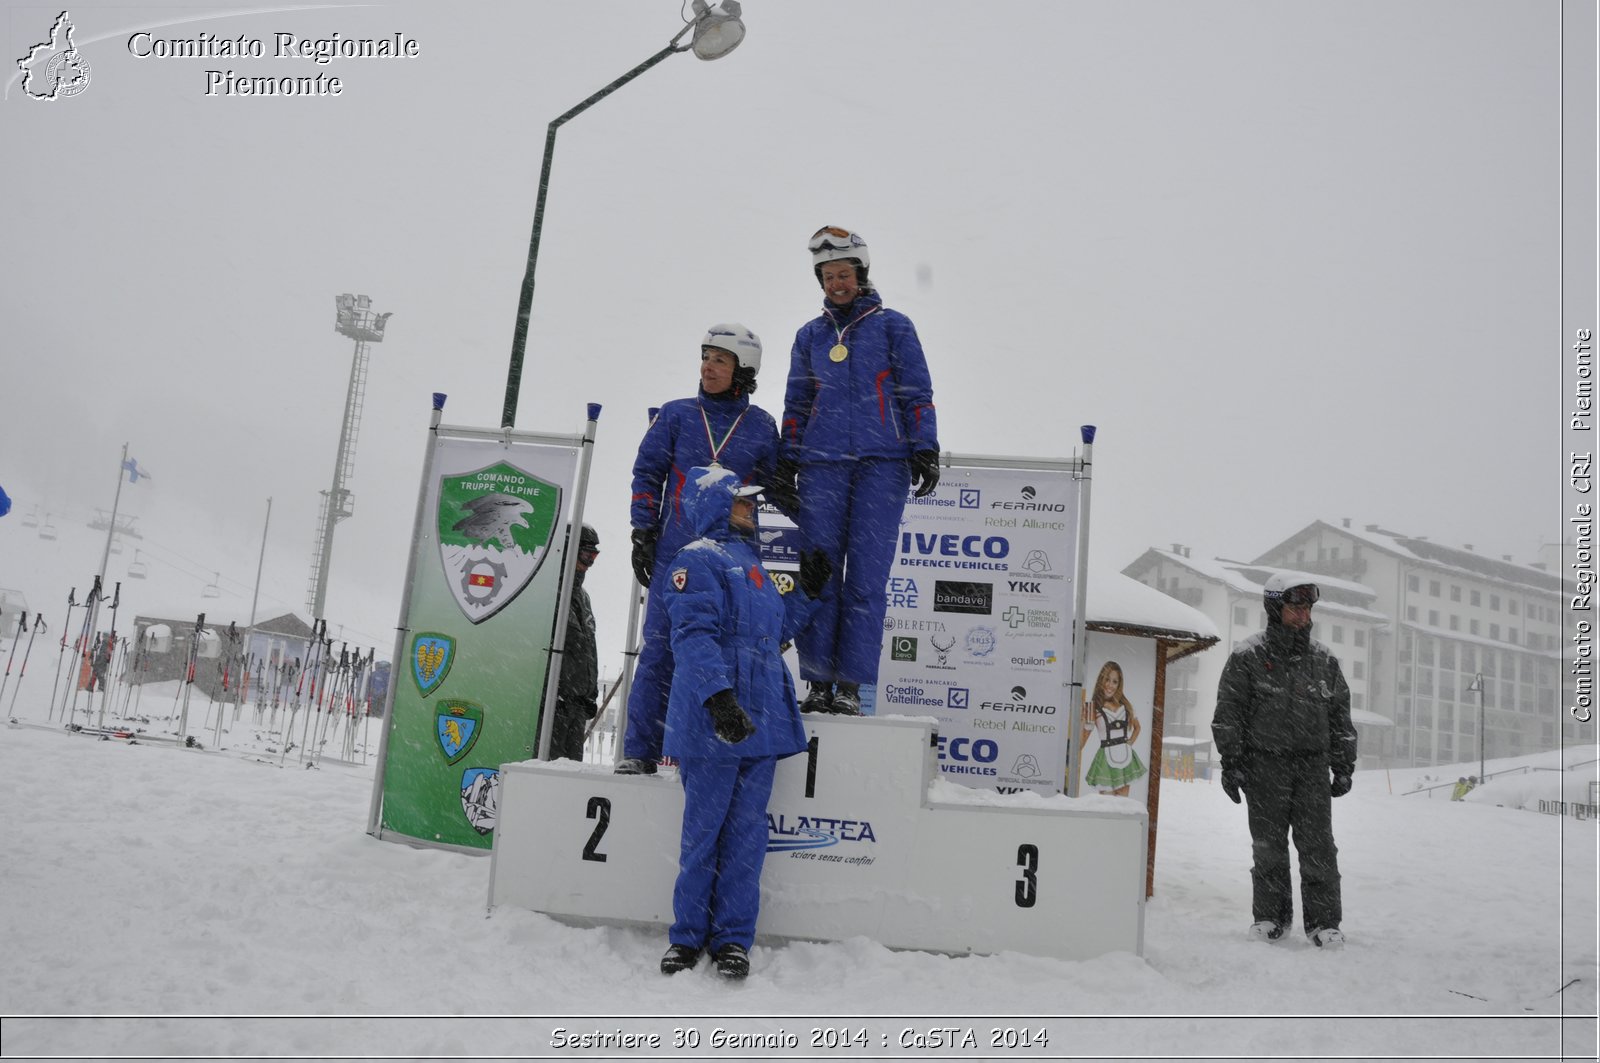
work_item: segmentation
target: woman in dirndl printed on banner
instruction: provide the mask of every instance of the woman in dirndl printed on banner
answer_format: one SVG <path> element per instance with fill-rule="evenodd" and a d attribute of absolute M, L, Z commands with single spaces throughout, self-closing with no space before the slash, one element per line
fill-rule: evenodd
<path fill-rule="evenodd" d="M 1145 776 L 1146 768 L 1137 755 L 1135 747 L 1141 732 L 1141 725 L 1124 692 L 1124 678 L 1121 666 L 1116 661 L 1107 661 L 1099 671 L 1090 703 L 1084 707 L 1080 752 L 1086 748 L 1091 735 L 1097 735 L 1100 744 L 1087 770 L 1084 782 L 1104 792 L 1127 797 L 1130 784 Z"/>

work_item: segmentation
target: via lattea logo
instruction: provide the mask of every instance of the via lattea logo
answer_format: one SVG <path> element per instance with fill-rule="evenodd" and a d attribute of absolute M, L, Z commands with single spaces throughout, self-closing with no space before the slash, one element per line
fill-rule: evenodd
<path fill-rule="evenodd" d="M 17 65 L 22 74 L 21 86 L 26 97 L 49 102 L 78 95 L 87 89 L 91 76 L 90 65 L 73 43 L 74 25 L 67 10 L 63 10 L 51 28 L 49 39 L 30 47 L 25 55 L 17 60 Z"/>

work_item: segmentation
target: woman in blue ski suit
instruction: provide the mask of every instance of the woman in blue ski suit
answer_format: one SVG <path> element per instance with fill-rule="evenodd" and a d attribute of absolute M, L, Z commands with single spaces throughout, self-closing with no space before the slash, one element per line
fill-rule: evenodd
<path fill-rule="evenodd" d="M 670 401 L 661 407 L 642 440 L 634 466 L 630 516 L 633 529 L 633 567 L 639 583 L 649 589 L 640 650 L 628 699 L 622 759 L 614 769 L 620 774 L 653 774 L 662 755 L 662 736 L 673 669 L 661 572 L 681 547 L 696 537 L 681 507 L 688 469 L 717 464 L 732 471 L 745 483 L 765 483 L 776 465 L 778 442 L 776 425 L 770 414 L 749 402 L 762 356 L 759 338 L 742 324 L 716 324 L 710 327 L 701 345 L 701 386 L 697 397 Z"/>
<path fill-rule="evenodd" d="M 908 488 L 915 481 L 917 498 L 932 492 L 938 483 L 938 443 L 931 379 L 917 333 L 909 317 L 883 306 L 881 297 L 867 282 L 870 259 L 864 239 L 848 230 L 827 226 L 810 240 L 815 272 L 825 294 L 824 313 L 799 329 L 792 350 L 781 429 L 783 463 L 776 474 L 781 484 L 797 476 L 801 538 L 808 547 L 822 549 L 843 578 L 826 592 L 814 623 L 796 643 L 802 678 L 811 684 L 801 711 L 829 711 L 849 715 L 860 714 L 859 685 L 877 681 L 888 578 Z"/>
<path fill-rule="evenodd" d="M 805 626 L 832 568 L 819 552 L 802 555 L 799 592 L 781 594 L 760 562 L 754 539 L 754 487 L 742 487 L 736 474 L 722 467 L 689 470 L 680 501 L 697 538 L 669 561 L 665 592 L 674 662 L 663 752 L 677 759 L 685 796 L 679 871 L 673 895 L 674 921 L 660 969 L 668 975 L 695 965 L 702 950 L 711 950 L 721 975 L 745 976 L 759 908 L 759 881 L 767 844 L 767 808 L 777 760 L 806 749 L 807 739 L 797 710 L 793 683 L 779 648 Z"/>

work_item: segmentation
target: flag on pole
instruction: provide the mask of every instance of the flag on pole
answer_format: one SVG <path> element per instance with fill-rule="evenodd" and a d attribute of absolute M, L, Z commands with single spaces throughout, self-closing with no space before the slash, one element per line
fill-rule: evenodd
<path fill-rule="evenodd" d="M 129 458 L 122 462 L 123 469 L 127 472 L 130 483 L 136 483 L 142 478 L 152 478 L 148 471 L 140 467 L 135 459 Z"/>

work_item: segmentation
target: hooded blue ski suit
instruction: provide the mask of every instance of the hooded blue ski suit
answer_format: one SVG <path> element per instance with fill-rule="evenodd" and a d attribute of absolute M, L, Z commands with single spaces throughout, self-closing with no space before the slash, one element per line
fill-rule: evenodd
<path fill-rule="evenodd" d="M 825 313 L 799 329 L 792 349 L 782 425 L 782 457 L 799 464 L 800 527 L 805 547 L 822 550 L 843 575 L 824 589 L 818 616 L 796 643 L 803 680 L 873 683 L 877 680 L 887 582 L 910 481 L 910 457 L 915 451 L 939 449 L 930 375 L 915 328 L 907 316 L 884 307 L 877 291 L 864 290 L 847 309 L 824 302 Z M 838 362 L 829 356 L 836 344 L 845 346 L 848 354 Z"/>
<path fill-rule="evenodd" d="M 767 808 L 777 760 L 807 748 L 790 673 L 779 647 L 805 625 L 817 605 L 797 589 L 782 596 L 762 566 L 751 540 L 728 524 L 738 478 L 727 470 L 691 469 L 682 493 L 683 511 L 701 536 L 672 557 L 664 585 L 675 661 L 663 751 L 678 760 L 686 798 L 670 943 L 714 950 L 727 943 L 752 946 L 759 907 L 759 882 L 767 845 Z M 756 725 L 753 735 L 734 746 L 717 738 L 705 700 L 729 689 Z"/>
<path fill-rule="evenodd" d="M 628 699 L 623 757 L 654 761 L 662 757 L 662 736 L 673 672 L 664 573 L 677 551 L 697 536 L 683 512 L 682 498 L 688 470 L 716 462 L 738 475 L 744 483 L 764 484 L 776 463 L 778 444 L 776 424 L 769 412 L 751 405 L 747 394 L 706 395 L 703 390 L 697 398 L 670 401 L 661 408 L 642 439 L 634 466 L 630 517 L 633 528 L 656 529 L 659 533 L 642 634 L 642 643 Z"/>

